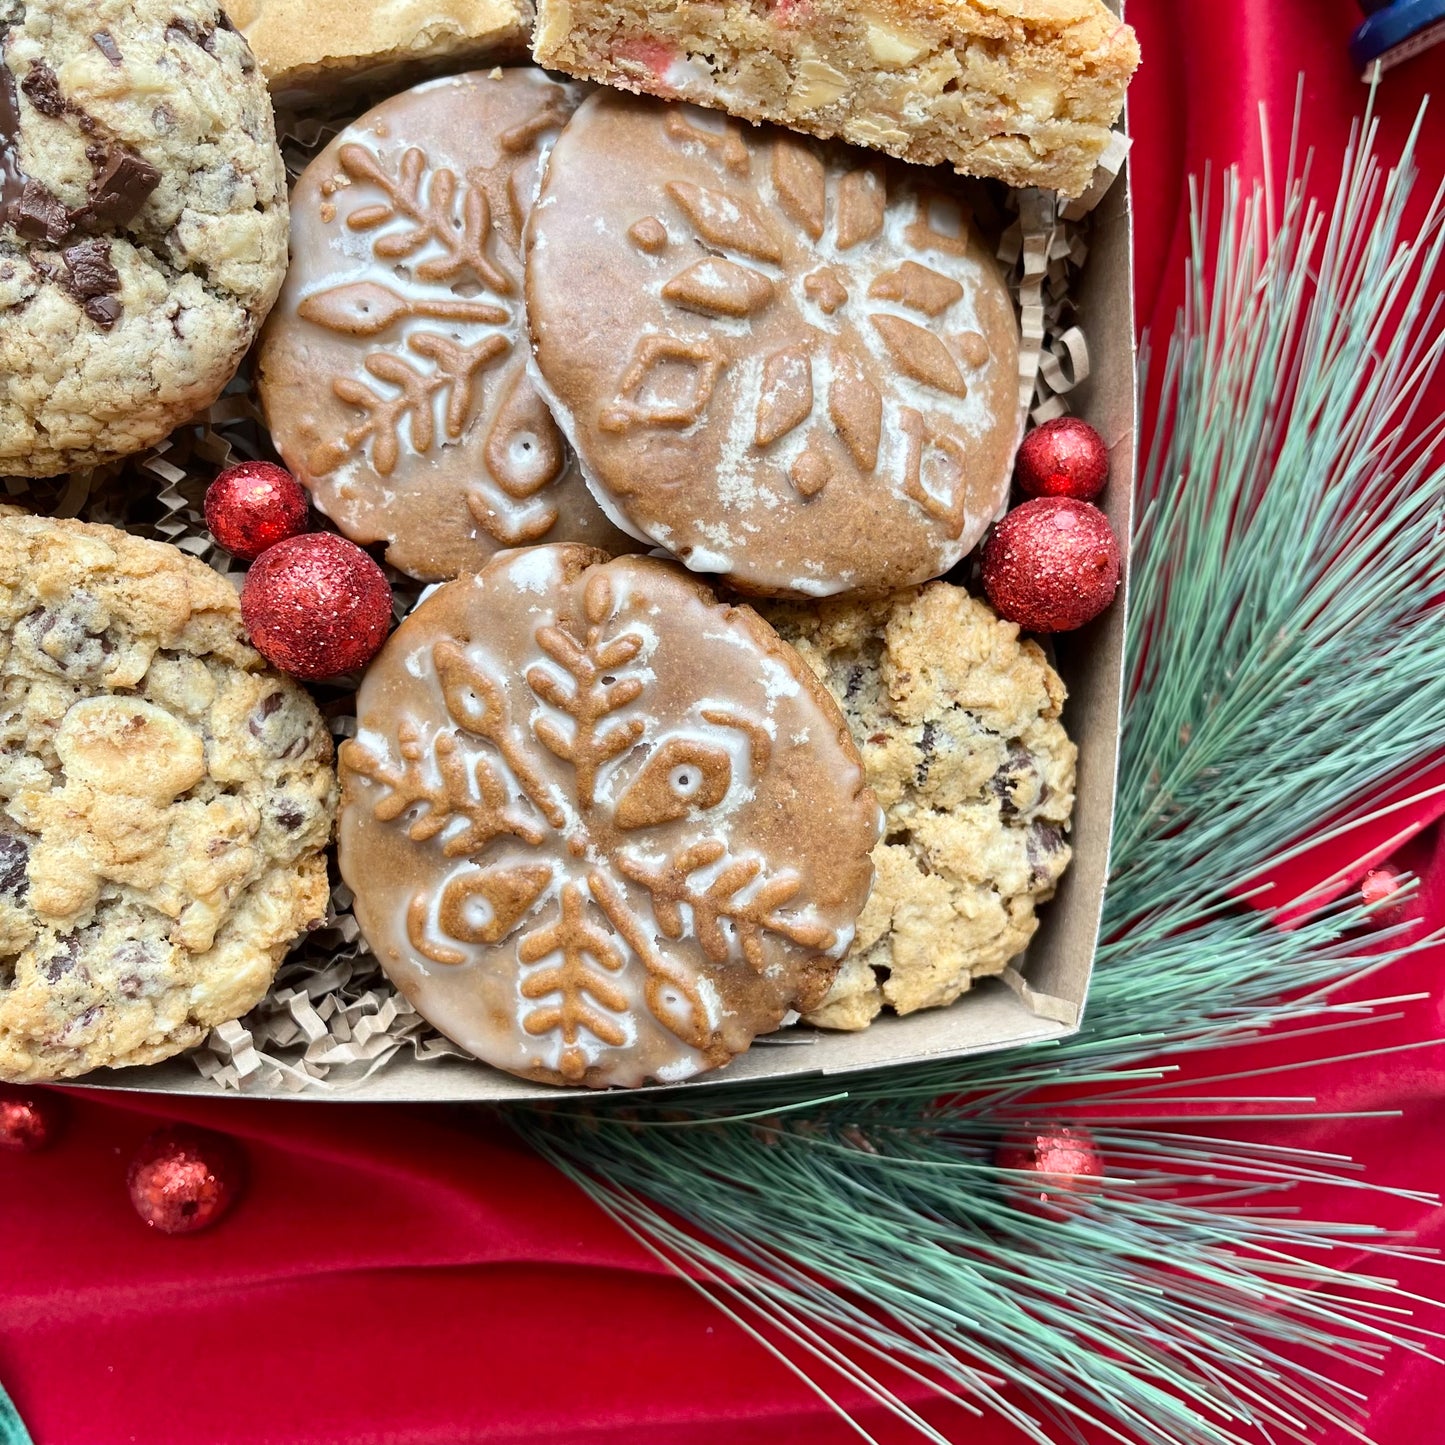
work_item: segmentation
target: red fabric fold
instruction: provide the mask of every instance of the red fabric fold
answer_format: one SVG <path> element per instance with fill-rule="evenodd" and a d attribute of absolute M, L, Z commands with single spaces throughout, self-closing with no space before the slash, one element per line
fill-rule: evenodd
<path fill-rule="evenodd" d="M 49 1155 L 0 1158 L 0 1373 L 40 1445 L 382 1445 L 732 1445 L 744 1439 L 842 1445 L 858 1438 L 759 1345 L 657 1265 L 574 1189 L 498 1128 L 459 1111 L 291 1103 L 183 1102 L 72 1094 L 70 1131 Z M 1344 50 L 1359 13 L 1352 0 L 1132 0 L 1146 62 L 1132 94 L 1140 314 L 1162 346 L 1180 297 L 1187 235 L 1186 175 L 1236 159 L 1257 175 L 1265 155 L 1256 106 L 1269 108 L 1276 154 L 1287 144 L 1298 74 L 1306 73 L 1304 134 L 1330 168 L 1365 97 Z M 1378 1182 L 1427 1189 L 1445 1180 L 1445 1059 L 1439 1048 L 1312 1071 L 1308 1083 L 1332 1109 L 1404 1110 L 1400 1117 L 1266 1127 L 1275 1141 L 1352 1153 Z M 213 1233 L 175 1240 L 149 1236 L 131 1213 L 123 1188 L 127 1156 L 149 1127 L 176 1117 L 240 1135 L 252 1162 L 248 1195 Z M 1391 1356 L 1378 1380 L 1353 1381 L 1368 1392 L 1368 1428 L 1380 1445 L 1427 1445 L 1440 1437 L 1433 1404 L 1442 1379 L 1434 1367 Z M 1362 992 L 1427 995 L 1352 1047 L 1437 1040 L 1445 1031 L 1438 977 L 1445 952 L 1433 948 L 1360 987 Z M 1433 803 L 1390 822 L 1391 833 L 1422 832 L 1411 847 L 1425 878 L 1414 912 L 1433 926 L 1445 923 L 1445 848 L 1426 829 L 1440 813 Z M 1389 75 L 1380 102 L 1386 153 L 1399 144 L 1444 53 L 1437 49 Z M 1439 1210 L 1362 1193 L 1346 1203 L 1356 1221 L 1420 1230 L 1423 1244 L 1445 1243 Z M 1310 885 L 1335 872 L 1349 877 L 1382 841 L 1376 836 L 1337 845 L 1281 883 Z M 996 1445 L 1019 1438 L 1000 1422 L 930 1405 L 925 1412 L 950 1439 Z M 1421 162 L 1432 182 L 1445 167 L 1445 115 L 1428 120 Z M 842 1395 L 882 1442 L 916 1439 L 855 1396 Z M 1431 1296 L 1438 1286 L 1426 1265 L 1405 1261 L 1396 1272 L 1404 1285 Z M 1300 1207 L 1339 1217 L 1340 1197 L 1303 1194 Z M 1249 1053 L 1236 1052 L 1225 1067 L 1249 1068 Z"/>

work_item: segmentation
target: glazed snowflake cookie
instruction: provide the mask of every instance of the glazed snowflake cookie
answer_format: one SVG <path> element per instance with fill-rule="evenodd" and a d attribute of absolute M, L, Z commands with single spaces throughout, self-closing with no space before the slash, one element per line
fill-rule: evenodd
<path fill-rule="evenodd" d="M 481 566 L 496 550 L 542 541 L 578 541 L 620 552 L 635 545 L 611 527 L 588 493 L 569 450 L 527 374 L 528 347 L 522 311 L 521 230 L 536 189 L 541 155 L 577 104 L 581 87 L 559 85 L 532 67 L 442 78 L 392 97 L 343 130 L 309 165 L 292 192 L 291 270 L 260 350 L 259 390 L 275 445 L 321 509 L 357 543 L 386 542 L 388 562 L 420 579 L 444 579 Z"/>
<path fill-rule="evenodd" d="M 554 545 L 501 554 L 480 573 L 440 587 L 395 633 L 362 683 L 356 739 L 344 745 L 340 865 L 366 938 L 394 983 L 436 1027 L 488 1063 L 534 1081 L 602 1087 L 679 1081 L 724 1063 L 794 1011 L 819 1005 L 848 949 L 873 877 L 869 857 L 882 820 L 840 711 L 800 658 L 748 607 L 728 607 L 671 563 Z"/>
<path fill-rule="evenodd" d="M 1018 434 L 1018 325 L 1006 284 L 959 195 L 916 169 L 767 127 L 751 128 L 694 108 L 599 92 L 583 103 L 555 145 L 527 233 L 527 308 L 537 366 L 598 498 L 620 524 L 702 572 L 724 574 L 750 594 L 809 595 L 886 590 L 943 574 L 974 546 L 1005 502 Z"/>

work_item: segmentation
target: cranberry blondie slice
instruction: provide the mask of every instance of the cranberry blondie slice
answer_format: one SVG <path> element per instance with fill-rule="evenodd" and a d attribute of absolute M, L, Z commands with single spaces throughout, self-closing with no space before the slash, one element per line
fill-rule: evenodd
<path fill-rule="evenodd" d="M 950 163 L 960 172 L 1077 195 L 1087 188 L 1140 57 L 1135 35 L 1101 0 L 799 0 L 539 0 L 534 57 L 547 67 L 631 90 L 721 108 L 748 120 L 775 122 L 823 137 L 838 137 L 921 164 Z"/>

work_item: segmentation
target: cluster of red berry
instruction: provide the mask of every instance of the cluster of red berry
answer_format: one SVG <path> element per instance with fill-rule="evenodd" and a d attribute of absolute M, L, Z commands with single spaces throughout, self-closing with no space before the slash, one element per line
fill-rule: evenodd
<path fill-rule="evenodd" d="M 247 461 L 221 471 L 206 493 L 204 508 L 207 526 L 218 544 L 237 558 L 252 563 L 240 595 L 243 619 L 256 649 L 282 670 L 308 681 L 358 671 L 373 658 L 386 638 L 392 615 L 392 592 L 384 572 L 364 550 L 332 532 L 311 532 L 308 494 L 288 471 L 272 462 Z"/>
<path fill-rule="evenodd" d="M 252 564 L 241 593 L 242 614 L 255 647 L 280 668 L 302 679 L 315 680 L 360 670 L 384 642 L 392 616 L 392 592 L 383 571 L 363 549 L 331 532 L 310 532 L 308 494 L 288 471 L 276 464 L 251 460 L 226 469 L 214 480 L 205 497 L 205 520 L 219 546 Z M 1034 429 L 1019 448 L 1015 480 L 1030 500 L 1009 512 L 994 528 L 983 553 L 983 582 L 990 601 L 1002 616 L 1033 632 L 1050 633 L 1077 629 L 1101 613 L 1114 598 L 1120 578 L 1121 550 L 1102 511 L 1092 504 L 1108 480 L 1109 451 L 1098 431 L 1077 418 L 1063 417 Z"/>
<path fill-rule="evenodd" d="M 132 1155 L 125 1176 L 130 1202 L 143 1223 L 160 1234 L 191 1234 L 215 1224 L 229 1211 L 243 1189 L 246 1171 L 244 1155 L 235 1140 L 210 1130 L 178 1124 L 161 1127 L 145 1138 Z M 66 1109 L 64 1096 L 51 1090 L 0 1086 L 0 1153 L 39 1154 L 53 1147 L 65 1131 Z"/>
<path fill-rule="evenodd" d="M 996 612 L 1031 632 L 1050 633 L 1074 630 L 1095 618 L 1113 601 L 1120 580 L 1121 550 L 1104 513 L 1094 503 L 1109 478 L 1109 452 L 1104 440 L 1095 429 L 1076 417 L 1062 417 L 1038 427 L 1025 438 L 1016 461 L 1016 483 L 1030 499 L 1006 514 L 995 526 L 984 549 L 982 564 L 984 588 Z"/>

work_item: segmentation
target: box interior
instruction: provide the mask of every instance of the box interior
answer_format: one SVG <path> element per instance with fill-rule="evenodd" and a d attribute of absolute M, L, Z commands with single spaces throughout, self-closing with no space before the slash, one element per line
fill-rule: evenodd
<path fill-rule="evenodd" d="M 984 981 L 952 1007 L 902 1017 L 882 1016 L 866 1030 L 846 1035 L 796 1027 L 763 1040 L 728 1066 L 678 1089 L 714 1088 L 767 1078 L 839 1075 L 892 1065 L 950 1058 L 1063 1037 L 1078 1030 L 1083 1014 L 1107 875 L 1118 746 L 1128 574 L 1117 601 L 1094 625 L 1058 640 L 1056 662 L 1069 690 L 1064 722 L 1080 748 L 1073 832 L 1074 858 L 1054 900 L 1041 910 L 1041 926 L 1028 951 L 1002 979 Z M 1072 396 L 1073 409 L 1099 429 L 1111 448 L 1111 483 L 1101 501 L 1118 536 L 1129 537 L 1136 448 L 1135 348 L 1132 291 L 1132 231 L 1127 167 L 1094 215 L 1090 254 L 1075 297 L 1090 349 L 1091 375 Z M 448 1059 L 423 1064 L 403 1053 L 363 1082 L 327 1082 L 303 1092 L 249 1087 L 244 1096 L 359 1102 L 489 1101 L 558 1098 L 557 1089 L 512 1078 L 482 1064 Z M 184 1057 L 146 1068 L 98 1072 L 85 1082 L 92 1086 L 141 1091 L 222 1096 Z"/>

